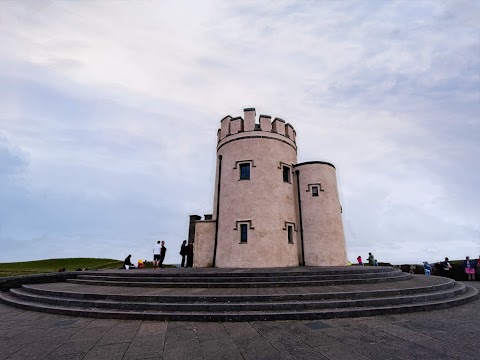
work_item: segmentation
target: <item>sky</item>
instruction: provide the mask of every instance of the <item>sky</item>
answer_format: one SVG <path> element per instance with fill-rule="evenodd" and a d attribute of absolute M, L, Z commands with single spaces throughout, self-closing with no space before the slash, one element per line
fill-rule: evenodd
<path fill-rule="evenodd" d="M 255 107 L 257 113 L 285 119 L 297 130 L 298 162 L 316 160 L 332 162 L 336 168 L 349 261 L 372 252 L 378 260 L 396 264 L 480 256 L 480 1 L 472 1 L 215 1 L 0 1 L 0 262 L 66 257 L 150 258 L 155 241 L 166 240 L 166 263 L 179 263 L 179 246 L 188 234 L 188 215 L 212 213 L 215 169 L 216 132 L 224 115 L 243 116 L 243 108 Z"/>

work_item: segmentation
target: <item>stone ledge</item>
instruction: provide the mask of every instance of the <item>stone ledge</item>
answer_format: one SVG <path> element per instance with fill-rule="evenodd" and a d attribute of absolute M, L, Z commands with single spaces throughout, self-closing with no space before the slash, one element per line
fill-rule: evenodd
<path fill-rule="evenodd" d="M 0 291 L 5 292 L 12 288 L 18 288 L 25 284 L 36 284 L 45 283 L 60 282 L 64 282 L 68 279 L 72 279 L 77 278 L 78 275 L 83 273 L 84 274 L 89 272 L 64 272 L 46 273 L 26 275 L 3 277 L 0 278 Z"/>

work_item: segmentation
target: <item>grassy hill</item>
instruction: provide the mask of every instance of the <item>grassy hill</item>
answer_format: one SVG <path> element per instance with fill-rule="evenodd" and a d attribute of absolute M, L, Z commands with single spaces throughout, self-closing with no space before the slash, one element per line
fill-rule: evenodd
<path fill-rule="evenodd" d="M 64 259 L 52 259 L 24 262 L 0 263 L 0 276 L 11 276 L 33 274 L 38 273 L 55 272 L 60 268 L 64 268 L 68 271 L 73 271 L 78 268 L 99 269 L 115 269 L 121 267 L 124 261 L 122 261 L 111 259 L 85 258 L 66 258 Z"/>

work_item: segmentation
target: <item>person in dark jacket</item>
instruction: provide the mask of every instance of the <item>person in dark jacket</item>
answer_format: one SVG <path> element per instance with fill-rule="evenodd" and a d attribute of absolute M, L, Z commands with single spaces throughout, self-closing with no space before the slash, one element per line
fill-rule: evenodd
<path fill-rule="evenodd" d="M 163 268 L 163 263 L 166 253 L 167 248 L 164 246 L 166 242 L 162 241 L 161 244 L 160 258 L 159 265 L 160 268 Z"/>
<path fill-rule="evenodd" d="M 126 269 L 135 268 L 135 267 L 131 261 L 131 255 L 129 255 L 125 258 L 124 263 L 124 268 Z"/>
<path fill-rule="evenodd" d="M 188 249 L 187 242 L 188 241 L 184 240 L 181 246 L 180 255 L 182 256 L 181 267 L 185 267 L 185 261 L 188 254 Z"/>
<path fill-rule="evenodd" d="M 449 261 L 448 257 L 445 257 L 445 261 L 443 262 L 442 263 L 442 275 L 443 277 L 452 278 L 452 266 L 449 262 Z"/>

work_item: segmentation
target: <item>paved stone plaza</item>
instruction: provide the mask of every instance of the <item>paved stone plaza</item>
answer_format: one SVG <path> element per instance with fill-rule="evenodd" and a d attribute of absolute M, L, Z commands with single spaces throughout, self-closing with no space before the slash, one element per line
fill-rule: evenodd
<path fill-rule="evenodd" d="M 229 323 L 139 321 L 78 318 L 33 312 L 0 305 L 0 359 L 57 359 L 61 360 L 76 359 L 170 359 L 174 360 L 215 359 L 380 359 L 480 359 L 480 299 L 468 304 L 443 310 L 397 315 L 314 321 L 293 321 Z M 468 285 L 480 286 L 480 282 L 469 282 Z"/>

